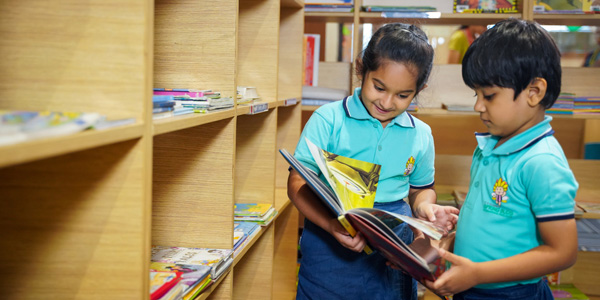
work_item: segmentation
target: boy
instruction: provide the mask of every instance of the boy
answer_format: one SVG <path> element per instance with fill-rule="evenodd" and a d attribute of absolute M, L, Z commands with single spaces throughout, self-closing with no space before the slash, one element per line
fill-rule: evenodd
<path fill-rule="evenodd" d="M 578 185 L 549 123 L 553 119 L 545 114 L 545 109 L 552 106 L 559 94 L 561 83 L 560 53 L 549 34 L 536 23 L 508 18 L 498 23 L 474 42 L 465 55 L 462 72 L 465 83 L 475 91 L 477 100 L 474 107 L 489 130 L 487 134 L 476 134 L 478 146 L 473 155 L 470 186 L 466 200 L 460 211 L 453 254 L 440 249 L 440 255 L 453 265 L 434 282 L 428 282 L 426 286 L 442 295 L 456 294 L 453 299 L 553 299 L 551 292 L 540 276 L 567 268 L 575 263 L 577 252 L 577 235 L 574 217 L 574 200 Z"/>

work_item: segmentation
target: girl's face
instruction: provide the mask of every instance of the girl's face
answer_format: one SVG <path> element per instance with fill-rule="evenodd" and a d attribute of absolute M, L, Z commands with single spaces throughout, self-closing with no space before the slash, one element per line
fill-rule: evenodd
<path fill-rule="evenodd" d="M 370 115 L 381 122 L 384 128 L 394 118 L 402 113 L 407 109 L 417 92 L 416 87 L 417 74 L 413 69 L 408 67 L 404 64 L 386 60 L 381 65 L 377 70 L 368 72 L 362 83 L 361 99 L 363 103 Z"/>

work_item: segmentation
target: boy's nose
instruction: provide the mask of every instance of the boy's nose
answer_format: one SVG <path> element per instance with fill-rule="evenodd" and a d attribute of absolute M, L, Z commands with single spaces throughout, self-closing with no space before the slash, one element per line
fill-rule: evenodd
<path fill-rule="evenodd" d="M 477 99 L 474 105 L 474 110 L 477 112 L 484 112 L 485 110 L 485 105 L 483 103 L 483 99 L 482 101 L 481 97 L 477 97 Z"/>

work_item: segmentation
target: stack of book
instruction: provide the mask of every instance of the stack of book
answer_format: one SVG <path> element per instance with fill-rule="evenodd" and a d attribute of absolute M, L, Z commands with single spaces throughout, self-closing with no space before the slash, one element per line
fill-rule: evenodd
<path fill-rule="evenodd" d="M 480 0 L 454 0 L 454 12 L 457 13 L 518 13 L 519 9 L 517 4 L 517 0 L 498 0 L 494 1 Z"/>
<path fill-rule="evenodd" d="M 160 119 L 173 116 L 174 107 L 176 103 L 173 98 L 173 96 L 165 95 L 153 95 L 153 119 Z"/>
<path fill-rule="evenodd" d="M 410 0 L 362 0 L 362 10 L 369 12 L 374 12 L 391 13 L 389 12 L 404 14 L 414 14 L 416 18 L 420 14 L 429 12 L 452 13 L 453 9 L 453 1 L 425 0 L 421 0 L 417 2 Z"/>
<path fill-rule="evenodd" d="M 304 7 L 305 12 L 349 12 L 353 11 L 353 0 L 306 0 Z"/>
<path fill-rule="evenodd" d="M 160 299 L 180 299 L 187 300 L 194 299 L 204 291 L 213 282 L 210 274 L 211 267 L 204 265 L 194 265 L 156 262 L 152 262 L 150 266 L 151 286 L 151 300 Z M 180 279 L 173 285 L 171 281 L 165 282 L 161 280 L 155 280 L 168 276 Z"/>
<path fill-rule="evenodd" d="M 266 203 L 236 203 L 234 209 L 234 220 L 237 221 L 248 222 L 252 222 L 256 223 L 261 226 L 268 226 L 277 214 L 277 210 L 270 204 Z"/>
<path fill-rule="evenodd" d="M 0 110 L 0 146 L 5 145 L 9 145 L 32 140 L 73 134 L 88 129 L 92 128 L 104 120 L 105 117 L 97 113 L 75 112 L 47 111 L 30 111 Z"/>
<path fill-rule="evenodd" d="M 561 93 L 559 97 L 556 101 L 551 108 L 547 109 L 547 113 L 554 114 L 592 114 L 590 115 L 600 114 L 600 97 L 579 97 L 574 94 L 570 93 Z"/>
<path fill-rule="evenodd" d="M 574 97 L 574 103 L 573 114 L 600 114 L 600 97 Z"/>
<path fill-rule="evenodd" d="M 182 113 L 174 113 L 174 115 L 182 114 L 183 113 L 201 112 L 201 113 L 214 110 L 230 108 L 234 105 L 232 97 L 222 97 L 220 92 L 209 90 L 179 89 L 174 89 L 154 88 L 154 96 L 162 96 L 171 97 L 175 102 L 174 108 L 176 112 L 179 111 Z"/>
<path fill-rule="evenodd" d="M 536 0 L 534 3 L 533 12 L 541 14 L 587 14 L 600 13 L 600 5 L 598 5 L 597 1 L 589 0 Z"/>
<path fill-rule="evenodd" d="M 546 112 L 552 114 L 573 114 L 575 94 L 571 93 L 561 93 L 551 108 L 547 109 Z"/>
<path fill-rule="evenodd" d="M 233 249 L 220 249 L 198 248 L 174 247 L 156 246 L 152 246 L 151 253 L 151 262 L 168 263 L 186 265 L 203 265 L 211 268 L 210 273 L 212 279 L 217 280 L 225 272 L 229 269 L 233 261 Z"/>

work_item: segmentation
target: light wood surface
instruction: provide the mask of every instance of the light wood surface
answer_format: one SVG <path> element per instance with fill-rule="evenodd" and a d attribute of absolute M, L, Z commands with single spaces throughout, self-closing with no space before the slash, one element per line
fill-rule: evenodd
<path fill-rule="evenodd" d="M 277 101 L 278 72 L 279 38 L 280 6 L 280 0 L 247 0 L 239 2 L 238 34 L 237 57 L 237 86 L 249 86 L 256 87 L 258 94 L 263 102 L 273 102 Z"/>
<path fill-rule="evenodd" d="M 304 14 L 302 9 L 283 7 L 286 3 L 282 2 L 282 7 L 280 15 L 278 59 L 279 59 L 278 70 L 278 77 L 277 100 L 295 99 L 299 102 L 302 98 L 303 66 L 303 57 L 302 48 L 296 45 L 303 45 L 304 18 Z"/>
<path fill-rule="evenodd" d="M 154 39 L 154 88 L 181 88 L 210 89 L 221 92 L 225 96 L 236 96 L 236 62 L 238 6 L 238 1 L 233 0 L 217 1 L 191 1 L 159 0 L 155 2 Z"/>

